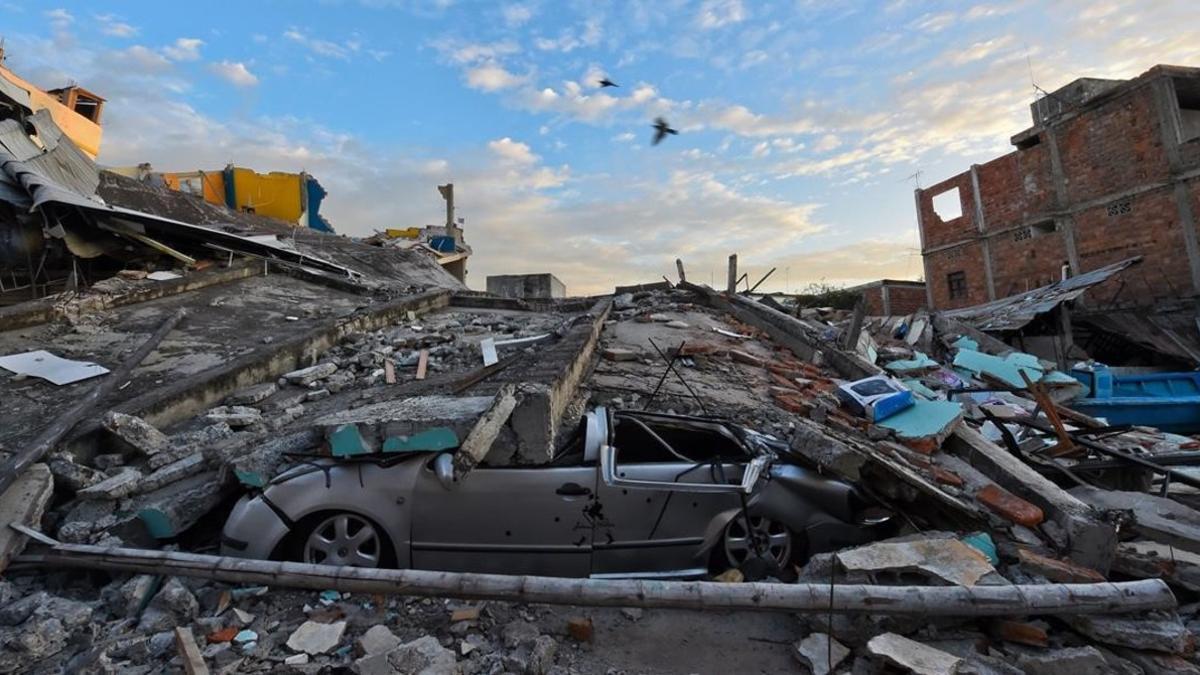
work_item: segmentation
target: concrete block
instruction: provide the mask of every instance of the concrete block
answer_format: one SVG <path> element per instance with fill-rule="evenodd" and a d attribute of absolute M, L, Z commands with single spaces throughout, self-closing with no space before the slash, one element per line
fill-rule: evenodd
<path fill-rule="evenodd" d="M 136 416 L 110 411 L 102 418 L 102 426 L 131 447 L 145 455 L 154 455 L 170 447 L 170 439 L 158 429 Z"/>

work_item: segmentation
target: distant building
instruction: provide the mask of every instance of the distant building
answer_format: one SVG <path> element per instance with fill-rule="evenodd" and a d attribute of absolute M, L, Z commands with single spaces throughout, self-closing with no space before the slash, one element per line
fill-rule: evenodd
<path fill-rule="evenodd" d="M 510 298 L 562 298 L 566 296 L 565 285 L 553 275 L 548 273 L 538 274 L 508 275 L 498 275 L 488 276 L 486 280 L 487 292 L 498 296 Z"/>
<path fill-rule="evenodd" d="M 294 173 L 277 172 L 259 173 L 251 169 L 230 165 L 217 171 L 155 172 L 147 163 L 134 168 L 114 169 L 115 172 L 144 180 L 159 179 L 169 188 L 198 196 L 211 203 L 226 206 L 237 211 L 253 213 L 324 232 L 334 233 L 333 227 L 320 213 L 321 204 L 327 193 L 315 178 L 306 172 Z"/>
<path fill-rule="evenodd" d="M 99 154 L 102 134 L 100 120 L 105 99 L 81 87 L 73 85 L 63 88 L 44 91 L 21 78 L 4 66 L 4 50 L 0 46 L 0 102 L 10 101 L 29 113 L 47 109 L 56 125 L 84 152 L 93 159 Z"/>
<path fill-rule="evenodd" d="M 1015 151 L 915 193 L 929 306 L 937 310 L 969 306 L 1012 295 L 1135 256 L 1144 256 L 1144 265 L 1089 292 L 1090 301 L 1103 306 L 1153 305 L 1164 299 L 1200 295 L 1200 249 L 1195 221 L 1200 207 L 1200 69 L 1160 65 L 1131 80 L 1079 79 L 1031 104 L 1033 126 L 1011 138 Z"/>
<path fill-rule="evenodd" d="M 883 279 L 847 289 L 849 291 L 856 291 L 862 293 L 866 307 L 866 316 L 890 316 L 909 315 L 926 306 L 927 295 L 925 283 L 916 281 Z"/>

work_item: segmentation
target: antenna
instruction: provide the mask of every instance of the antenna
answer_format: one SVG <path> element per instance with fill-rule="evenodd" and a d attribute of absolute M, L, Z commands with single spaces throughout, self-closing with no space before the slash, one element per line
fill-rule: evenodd
<path fill-rule="evenodd" d="M 921 175 L 924 174 L 922 170 L 918 169 L 915 173 L 909 175 L 902 179 L 902 181 L 911 180 L 914 182 L 914 187 L 917 189 L 921 189 L 920 180 Z"/>

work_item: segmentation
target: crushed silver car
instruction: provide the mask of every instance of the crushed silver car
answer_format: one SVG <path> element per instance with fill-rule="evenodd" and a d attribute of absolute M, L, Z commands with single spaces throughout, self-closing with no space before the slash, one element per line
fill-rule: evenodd
<path fill-rule="evenodd" d="M 598 408 L 585 415 L 574 435 L 548 466 L 476 467 L 459 481 L 454 476 L 452 452 L 321 459 L 288 469 L 258 492 L 244 496 L 232 511 L 222 534 L 223 555 L 353 566 L 603 578 L 632 577 L 696 577 L 763 559 L 780 570 L 817 553 L 871 541 L 885 535 L 892 516 L 851 485 L 819 475 L 777 439 L 719 419 Z"/>

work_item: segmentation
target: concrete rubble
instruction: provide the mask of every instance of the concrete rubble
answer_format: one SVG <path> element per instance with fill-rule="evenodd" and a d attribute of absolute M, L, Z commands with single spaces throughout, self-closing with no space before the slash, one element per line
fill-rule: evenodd
<path fill-rule="evenodd" d="M 106 281 L 0 309 L 0 355 L 50 348 L 66 357 L 117 366 L 113 345 L 139 341 L 180 308 L 188 312 L 154 353 L 0 497 L 0 514 L 19 527 L 0 534 L 0 672 L 154 673 L 179 670 L 192 655 L 175 629 L 187 629 L 211 672 L 503 673 L 778 672 L 799 667 L 815 673 L 1196 672 L 1195 631 L 1200 629 L 1200 526 L 1192 455 L 1200 441 L 1143 425 L 1114 427 L 1069 408 L 1083 385 L 1054 364 L 950 317 L 918 315 L 868 319 L 685 283 L 655 282 L 589 298 L 508 298 L 470 291 L 435 264 L 395 248 L 303 233 L 293 255 L 322 271 L 241 249 L 214 258 L 189 242 L 208 235 L 232 246 L 224 229 L 173 235 L 157 218 L 182 218 L 190 196 L 101 175 L 106 202 L 142 211 L 157 235 L 202 258 L 195 266 L 143 251 Z M 1015 590 L 1067 583 L 1105 590 L 1113 580 L 1163 579 L 1178 600 L 1175 610 L 1097 615 L 946 616 L 738 614 L 642 608 L 557 606 L 265 587 L 164 574 L 74 573 L 44 568 L 45 536 L 70 544 L 211 554 L 236 497 L 315 457 L 344 459 L 461 450 L 456 479 L 478 466 L 536 466 L 550 464 L 586 409 L 597 407 L 723 417 L 779 440 L 813 470 L 855 482 L 901 521 L 887 539 L 798 560 L 793 569 L 713 568 L 707 581 L 793 583 Z M 7 422 L 0 431 L 0 460 L 6 461 L 93 386 L 88 380 L 59 387 L 37 378 L 5 376 L 0 382 Z M 271 227 L 252 215 L 228 213 L 203 221 L 268 235 Z M 140 276 L 160 267 L 181 277 L 160 283 Z"/>

